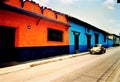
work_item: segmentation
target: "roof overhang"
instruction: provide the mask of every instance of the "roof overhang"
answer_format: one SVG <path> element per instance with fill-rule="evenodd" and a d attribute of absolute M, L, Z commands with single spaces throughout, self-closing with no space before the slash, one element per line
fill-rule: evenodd
<path fill-rule="evenodd" d="M 82 21 L 74 17 L 66 15 L 68 16 L 66 17 L 70 20 L 68 21 L 71 21 L 79 25 L 81 25 L 85 27 L 86 28 L 90 28 L 96 31 L 102 32 L 103 33 L 107 35 L 109 35 L 109 33 L 103 30 L 96 27 L 92 25 L 87 23 L 87 22 Z"/>
<path fill-rule="evenodd" d="M 25 9 L 15 7 L 7 4 L 2 4 L 2 8 L 1 6 L 0 8 L 10 11 L 15 12 L 21 14 L 27 15 L 28 16 L 35 17 L 40 19 L 44 19 L 50 21 L 60 24 L 70 27 L 70 25 L 66 23 L 56 20 L 52 19 L 42 15 L 43 14 L 38 14 L 33 12 L 27 11 L 29 10 L 23 10 Z M 38 20 L 37 22 L 39 22 Z"/>

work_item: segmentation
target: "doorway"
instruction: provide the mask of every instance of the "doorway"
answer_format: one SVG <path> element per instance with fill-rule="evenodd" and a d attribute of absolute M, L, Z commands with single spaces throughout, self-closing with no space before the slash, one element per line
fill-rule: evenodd
<path fill-rule="evenodd" d="M 99 35 L 95 33 L 95 44 L 98 44 L 99 43 L 98 40 Z"/>
<path fill-rule="evenodd" d="M 87 36 L 87 49 L 90 49 L 91 47 L 91 35 L 87 35 L 89 34 L 85 35 Z"/>
<path fill-rule="evenodd" d="M 74 35 L 74 51 L 75 53 L 79 52 L 79 38 L 80 32 L 72 31 Z"/>
<path fill-rule="evenodd" d="M 74 38 L 75 42 L 74 40 L 75 44 L 74 42 L 75 46 L 75 50 L 78 50 L 79 48 L 79 35 L 74 35 L 75 39 Z"/>
<path fill-rule="evenodd" d="M 15 49 L 14 45 L 15 41 L 15 28 L 8 27 L 2 26 L 0 26 L 0 62 L 7 62 L 14 61 L 15 57 Z"/>

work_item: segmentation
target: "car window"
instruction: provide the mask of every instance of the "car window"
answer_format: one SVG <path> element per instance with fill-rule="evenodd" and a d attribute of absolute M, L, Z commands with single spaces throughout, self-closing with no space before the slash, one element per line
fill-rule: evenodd
<path fill-rule="evenodd" d="M 95 45 L 93 46 L 95 47 L 101 47 L 103 45 L 97 44 Z"/>
<path fill-rule="evenodd" d="M 98 47 L 98 45 L 94 45 L 94 47 Z"/>

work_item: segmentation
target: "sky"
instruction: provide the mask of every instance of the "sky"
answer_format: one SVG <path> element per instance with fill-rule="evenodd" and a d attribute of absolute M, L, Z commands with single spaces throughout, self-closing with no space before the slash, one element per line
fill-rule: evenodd
<path fill-rule="evenodd" d="M 120 31 L 120 3 L 117 3 L 117 0 L 32 0 L 35 1 L 37 4 L 38 2 L 40 6 L 45 6 L 53 9 L 54 10 L 59 11 L 59 12 L 67 14 L 76 18 L 85 22 L 87 22 L 87 23 L 97 27 L 98 28 L 114 34 L 119 35 Z"/>

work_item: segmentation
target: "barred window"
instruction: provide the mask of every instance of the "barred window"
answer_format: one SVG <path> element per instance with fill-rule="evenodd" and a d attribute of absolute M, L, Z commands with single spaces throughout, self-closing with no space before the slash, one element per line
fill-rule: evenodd
<path fill-rule="evenodd" d="M 53 29 L 49 28 L 48 29 L 48 41 L 55 41 L 62 42 L 63 40 L 63 31 Z"/>

